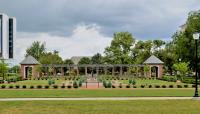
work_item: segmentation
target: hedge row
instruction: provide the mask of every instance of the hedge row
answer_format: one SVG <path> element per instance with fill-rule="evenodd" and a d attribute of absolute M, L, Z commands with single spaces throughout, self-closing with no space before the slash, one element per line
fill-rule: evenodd
<path fill-rule="evenodd" d="M 16 89 L 21 89 L 19 88 L 24 89 L 30 88 L 28 89 L 35 89 L 33 88 L 38 89 L 47 89 L 51 88 L 51 87 L 55 89 L 62 88 L 78 88 L 79 86 L 74 84 L 73 85 L 69 85 L 65 86 L 64 85 L 60 86 L 56 85 L 48 86 L 50 85 L 38 85 L 34 86 L 34 85 L 29 86 L 25 85 L 19 86 L 21 85 L 1 85 L 0 87 L 1 89 L 5 89 L 6 88 L 11 89 L 15 88 Z"/>
<path fill-rule="evenodd" d="M 118 87 L 119 88 L 189 88 L 189 85 L 167 85 L 169 86 L 165 85 L 141 85 L 137 86 L 135 85 L 131 85 L 129 84 L 124 86 L 120 83 Z M 105 87 L 106 88 L 112 88 L 110 87 L 114 88 L 117 88 L 116 85 L 111 85 L 113 86 Z M 195 86 L 196 85 L 192 85 L 193 89 Z"/>

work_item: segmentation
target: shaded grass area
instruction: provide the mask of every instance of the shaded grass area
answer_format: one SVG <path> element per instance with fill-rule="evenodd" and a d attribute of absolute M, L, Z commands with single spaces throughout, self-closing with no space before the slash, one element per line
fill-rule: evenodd
<path fill-rule="evenodd" d="M 0 102 L 0 113 L 5 114 L 14 114 L 12 113 L 19 114 L 199 114 L 200 110 L 199 105 L 200 105 L 200 101 L 184 100 L 168 100 L 148 101 L 143 100 L 139 101 L 18 101 Z"/>
<path fill-rule="evenodd" d="M 45 97 L 49 98 L 51 97 L 55 98 L 56 97 L 63 98 L 74 97 L 72 98 L 79 97 L 77 98 L 84 97 L 157 97 L 176 96 L 182 97 L 187 96 L 193 96 L 194 92 L 194 89 L 98 89 L 94 90 L 78 89 L 70 89 L 72 90 L 67 89 L 61 90 L 62 89 L 56 90 L 52 89 L 44 90 L 32 90 L 28 89 L 30 90 L 0 90 L 0 98 L 40 98 Z"/>

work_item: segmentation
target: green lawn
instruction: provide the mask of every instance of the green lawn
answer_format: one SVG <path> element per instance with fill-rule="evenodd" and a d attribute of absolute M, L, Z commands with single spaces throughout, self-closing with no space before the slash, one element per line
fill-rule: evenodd
<path fill-rule="evenodd" d="M 169 82 L 161 80 L 152 80 L 154 79 L 150 80 L 145 79 L 147 80 L 142 79 L 144 80 L 140 79 L 136 79 L 136 85 L 151 85 L 149 84 L 154 85 L 168 85 L 166 86 L 171 85 L 179 85 L 177 84 L 182 85 L 184 85 L 184 83 L 178 82 L 180 83 L 173 82 Z M 128 80 L 120 80 L 122 81 L 118 81 L 123 83 L 125 84 L 128 84 L 129 83 Z"/>
<path fill-rule="evenodd" d="M 57 90 L 53 89 L 43 90 L 22 90 L 24 89 L 18 90 L 0 90 L 0 98 L 26 98 L 30 97 L 31 98 L 35 98 L 40 97 L 38 98 L 45 97 L 57 97 L 61 98 L 68 97 L 143 97 L 150 97 L 150 96 L 154 97 L 158 96 L 162 97 L 167 96 L 193 96 L 194 92 L 194 89 L 190 88 L 191 89 L 183 89 L 185 88 L 179 89 L 159 89 L 153 88 L 155 89 L 151 89 L 147 88 L 149 89 L 98 89 L 94 90 L 82 89 L 74 89 L 68 90 L 70 89 L 60 90 L 62 89 Z"/>
<path fill-rule="evenodd" d="M 3 114 L 199 114 L 200 110 L 199 105 L 200 107 L 200 102 L 198 101 L 186 100 L 165 100 L 149 101 L 142 100 L 138 101 L 18 101 L 0 102 L 0 113 Z"/>
<path fill-rule="evenodd" d="M 20 86 L 25 85 L 29 86 L 32 85 L 36 86 L 39 85 L 44 85 L 42 86 L 47 85 L 48 85 L 48 80 L 26 80 L 22 81 L 19 81 L 15 83 L 5 84 L 0 84 L 3 85 L 22 85 Z M 55 84 L 60 85 L 63 83 L 67 83 L 70 81 L 64 80 L 55 80 Z"/>
<path fill-rule="evenodd" d="M 170 85 L 174 85 L 175 88 L 175 85 L 186 85 L 183 83 L 170 82 L 159 80 L 148 80 L 136 79 L 136 84 L 139 88 L 141 84 L 142 85 L 160 85 L 160 86 L 164 85 L 168 86 Z M 29 87 L 31 85 L 37 86 L 38 85 L 48 85 L 48 80 L 27 80 L 23 81 L 19 81 L 15 83 L 5 84 L 1 84 L 0 86 L 3 85 L 27 85 Z M 68 84 L 70 82 L 74 82 L 72 81 L 61 79 L 57 80 L 55 80 L 55 84 L 60 85 L 64 84 L 62 83 Z M 126 84 L 128 84 L 128 80 L 112 80 L 115 82 Z M 191 86 L 191 84 L 187 84 L 189 85 L 190 88 Z"/>

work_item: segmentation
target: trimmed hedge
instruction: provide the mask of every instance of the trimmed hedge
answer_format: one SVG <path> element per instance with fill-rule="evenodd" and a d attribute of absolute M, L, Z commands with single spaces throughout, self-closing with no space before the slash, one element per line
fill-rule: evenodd
<path fill-rule="evenodd" d="M 18 89 L 20 88 L 20 85 L 15 85 L 15 88 Z"/>
<path fill-rule="evenodd" d="M 42 85 L 37 85 L 38 90 L 39 89 L 42 89 Z"/>
<path fill-rule="evenodd" d="M 6 88 L 6 85 L 1 85 L 2 90 L 3 89 Z"/>

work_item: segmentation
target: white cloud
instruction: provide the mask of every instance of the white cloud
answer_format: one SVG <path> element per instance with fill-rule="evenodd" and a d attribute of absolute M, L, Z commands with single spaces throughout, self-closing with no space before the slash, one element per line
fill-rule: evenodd
<path fill-rule="evenodd" d="M 81 24 L 79 25 L 77 25 L 70 36 L 66 37 L 57 36 L 53 36 L 47 33 L 33 33 L 19 32 L 17 33 L 16 46 L 16 53 L 15 55 L 16 63 L 19 63 L 23 58 L 24 60 L 25 50 L 35 41 L 45 42 L 46 44 L 47 51 L 59 50 L 60 56 L 64 59 L 69 58 L 72 56 L 91 56 L 96 53 L 99 52 L 99 53 L 103 53 L 105 47 L 109 45 L 112 39 L 112 38 L 105 36 L 104 35 L 100 33 L 100 28 L 98 25 L 94 24 L 89 25 Z"/>

